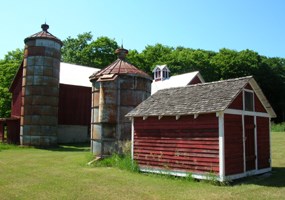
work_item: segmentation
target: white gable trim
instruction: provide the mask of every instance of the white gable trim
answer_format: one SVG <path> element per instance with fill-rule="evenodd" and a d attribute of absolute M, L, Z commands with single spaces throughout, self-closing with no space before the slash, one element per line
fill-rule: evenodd
<path fill-rule="evenodd" d="M 226 114 L 242 115 L 254 116 L 263 117 L 269 117 L 271 116 L 267 113 L 258 112 L 248 111 L 233 109 L 227 109 L 223 112 Z"/>
<path fill-rule="evenodd" d="M 267 113 L 269 114 L 271 118 L 273 118 L 277 117 L 276 114 L 268 101 L 261 89 L 258 85 L 256 81 L 255 81 L 252 77 L 249 81 L 250 86 L 252 87 L 256 95 L 265 109 L 266 109 Z"/>

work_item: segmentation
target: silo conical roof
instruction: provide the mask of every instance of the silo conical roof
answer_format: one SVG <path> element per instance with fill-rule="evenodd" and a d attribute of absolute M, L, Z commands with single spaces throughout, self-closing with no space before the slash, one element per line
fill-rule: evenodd
<path fill-rule="evenodd" d="M 48 31 L 49 25 L 46 24 L 46 23 L 41 25 L 42 31 L 36 33 L 28 37 L 24 40 L 25 43 L 29 41 L 29 40 L 40 39 L 48 39 L 53 40 L 57 42 L 62 46 L 63 44 L 61 40 L 55 36 L 53 35 L 49 32 Z"/>
<path fill-rule="evenodd" d="M 140 70 L 133 65 L 127 61 L 126 62 L 125 58 L 128 52 L 128 50 L 127 50 L 122 47 L 118 49 L 115 52 L 118 56 L 117 60 L 116 60 L 112 63 L 103 69 L 97 72 L 90 76 L 90 80 L 98 79 L 103 76 L 106 75 L 112 75 L 129 74 L 139 76 L 148 79 L 152 80 L 152 78 L 146 73 L 141 70 Z"/>

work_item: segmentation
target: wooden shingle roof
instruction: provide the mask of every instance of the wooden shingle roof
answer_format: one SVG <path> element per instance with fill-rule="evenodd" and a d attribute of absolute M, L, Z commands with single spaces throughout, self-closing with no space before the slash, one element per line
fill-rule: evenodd
<path fill-rule="evenodd" d="M 127 114 L 126 117 L 137 117 L 160 116 L 172 116 L 191 115 L 203 113 L 211 113 L 215 112 L 224 111 L 231 103 L 248 83 L 252 86 L 255 91 L 258 97 L 271 117 L 275 117 L 276 116 L 273 110 L 255 81 L 251 76 L 214 82 L 191 85 L 185 87 L 171 88 L 158 91 L 143 102 L 134 109 Z"/>

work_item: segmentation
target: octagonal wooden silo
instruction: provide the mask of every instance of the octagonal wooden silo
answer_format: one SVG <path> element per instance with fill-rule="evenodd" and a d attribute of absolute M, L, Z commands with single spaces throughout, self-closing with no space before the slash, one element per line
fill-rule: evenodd
<path fill-rule="evenodd" d="M 91 129 L 91 144 L 92 152 L 96 155 L 102 157 L 110 155 L 113 153 L 121 153 L 124 143 L 131 140 L 131 122 L 125 115 L 143 101 L 150 96 L 152 79 L 149 75 L 127 62 L 125 58 L 128 52 L 126 49 L 120 48 L 115 51 L 118 55 L 118 59 L 102 70 L 92 75 L 89 80 L 93 83 L 92 94 L 92 106 Z"/>

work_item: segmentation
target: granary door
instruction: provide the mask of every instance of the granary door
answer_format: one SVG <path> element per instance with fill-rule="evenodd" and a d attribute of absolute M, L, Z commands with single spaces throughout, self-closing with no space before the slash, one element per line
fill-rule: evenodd
<path fill-rule="evenodd" d="M 255 169 L 256 168 L 255 163 L 256 156 L 255 153 L 255 130 L 254 117 L 252 116 L 244 116 L 245 135 L 245 151 L 246 167 L 246 171 L 250 171 Z"/>

